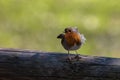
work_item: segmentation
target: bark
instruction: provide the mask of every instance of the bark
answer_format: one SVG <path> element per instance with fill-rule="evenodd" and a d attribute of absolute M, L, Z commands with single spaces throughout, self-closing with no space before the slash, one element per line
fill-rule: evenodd
<path fill-rule="evenodd" d="M 45 52 L 26 50 L 8 49 L 0 49 L 0 80 L 120 80 L 120 59 L 118 58 L 101 57 L 93 56 L 88 56 L 78 55 L 81 57 L 78 61 L 77 57 L 76 59 L 74 54 L 72 54 L 70 55 L 72 59 L 71 61 L 67 61 L 68 55 L 66 54 L 54 52 Z"/>

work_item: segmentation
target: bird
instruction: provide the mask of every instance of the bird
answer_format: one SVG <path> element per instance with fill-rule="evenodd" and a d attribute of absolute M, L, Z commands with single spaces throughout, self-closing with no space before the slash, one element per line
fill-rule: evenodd
<path fill-rule="evenodd" d="M 83 34 L 79 34 L 81 33 L 79 32 L 77 27 L 68 27 L 66 28 L 65 28 L 63 33 L 60 34 L 56 37 L 59 39 L 61 39 L 61 43 L 64 49 L 68 51 L 68 59 L 71 60 L 70 53 L 70 51 L 75 51 L 77 55 L 76 57 L 79 57 L 77 53 L 77 50 L 85 43 L 86 39 Z"/>

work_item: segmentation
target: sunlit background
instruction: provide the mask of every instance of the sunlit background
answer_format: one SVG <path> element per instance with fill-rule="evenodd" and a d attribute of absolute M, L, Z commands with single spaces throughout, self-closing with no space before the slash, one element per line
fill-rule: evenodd
<path fill-rule="evenodd" d="M 66 53 L 67 51 L 63 49 L 63 48 L 60 43 L 60 42 L 61 41 L 56 38 L 59 34 L 63 32 L 64 28 L 71 26 L 76 26 L 78 27 L 80 32 L 84 34 L 87 40 L 85 44 L 82 48 L 78 50 L 79 53 L 85 55 L 105 56 L 114 57 L 120 57 L 120 5 L 120 0 L 0 0 L 0 47 L 3 48 L 10 48 L 27 49 L 44 51 L 51 52 L 62 52 Z M 70 52 L 73 53 L 75 52 Z"/>

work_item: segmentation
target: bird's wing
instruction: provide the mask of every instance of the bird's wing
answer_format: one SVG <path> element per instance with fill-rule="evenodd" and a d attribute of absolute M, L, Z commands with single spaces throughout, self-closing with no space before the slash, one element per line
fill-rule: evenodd
<path fill-rule="evenodd" d="M 62 39 L 64 38 L 64 34 L 60 34 L 56 37 Z"/>
<path fill-rule="evenodd" d="M 83 43 L 85 43 L 86 39 L 83 34 L 80 34 L 82 44 Z"/>

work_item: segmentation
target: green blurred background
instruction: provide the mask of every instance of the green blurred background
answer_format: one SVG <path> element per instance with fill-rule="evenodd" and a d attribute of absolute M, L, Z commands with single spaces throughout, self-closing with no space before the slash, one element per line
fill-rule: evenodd
<path fill-rule="evenodd" d="M 63 49 L 63 48 L 60 43 L 60 42 L 61 41 L 56 38 L 58 34 L 62 33 L 64 29 L 65 28 L 69 26 L 76 26 L 78 27 L 80 32 L 84 34 L 87 40 L 85 44 L 82 48 L 78 50 L 79 53 L 87 55 L 107 56 L 112 57 L 120 57 L 120 29 L 120 0 L 0 0 L 0 47 L 3 48 L 15 48 L 24 49 L 39 50 L 53 52 L 62 52 L 66 53 L 67 51 Z M 70 52 L 73 53 L 75 52 Z"/>

